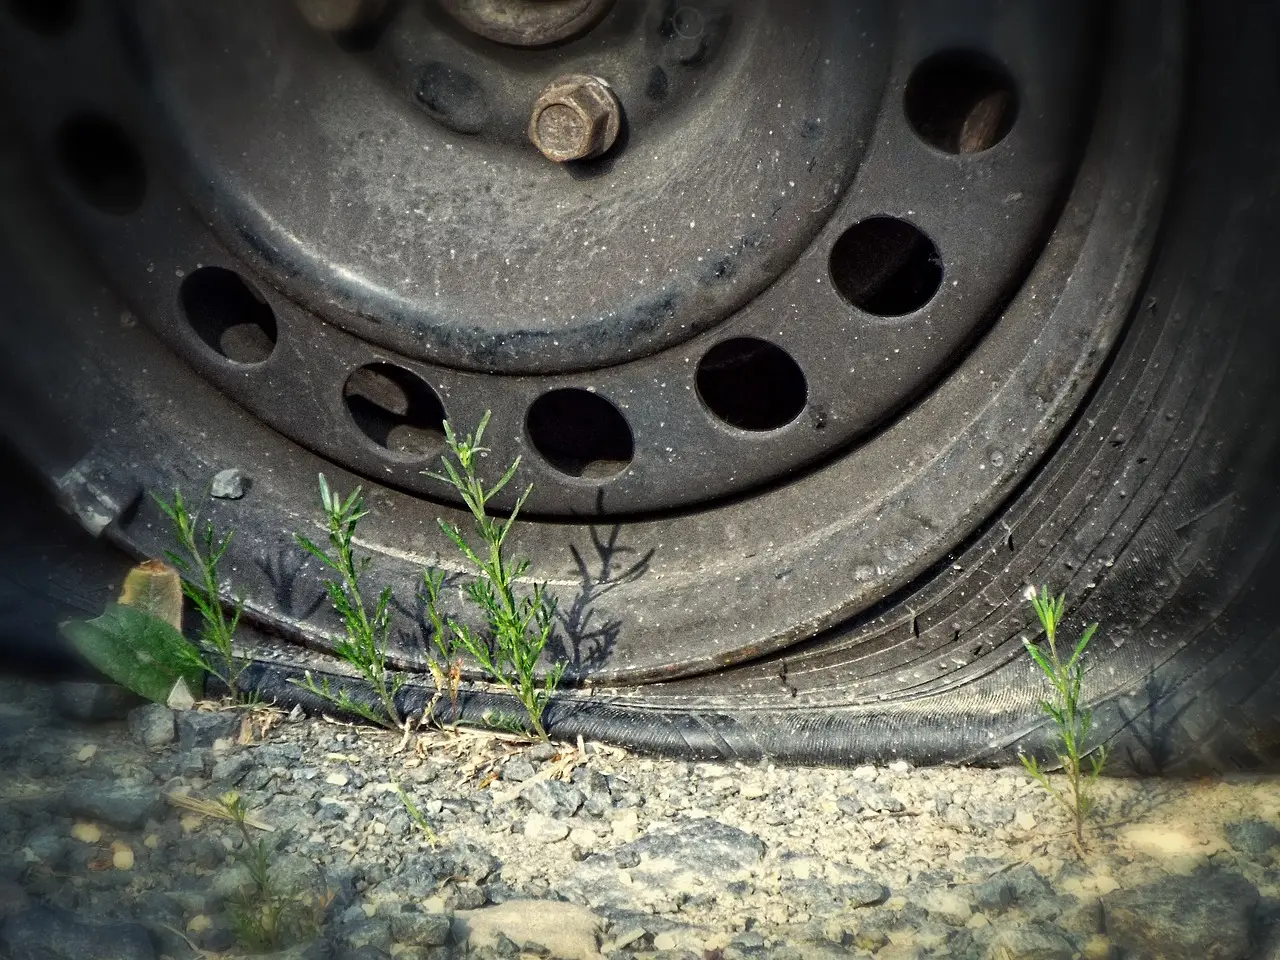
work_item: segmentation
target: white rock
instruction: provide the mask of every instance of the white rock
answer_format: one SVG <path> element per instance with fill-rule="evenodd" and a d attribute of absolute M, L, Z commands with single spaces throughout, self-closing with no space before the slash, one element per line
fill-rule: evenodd
<path fill-rule="evenodd" d="M 472 949 L 496 946 L 499 936 L 505 936 L 517 943 L 535 942 L 547 948 L 551 956 L 565 960 L 598 960 L 599 933 L 603 925 L 601 919 L 585 907 L 556 901 L 510 900 L 498 905 L 471 911 L 458 911 L 454 916 L 453 931 L 455 941 Z"/>
<path fill-rule="evenodd" d="M 959 926 L 966 924 L 972 914 L 972 909 L 967 901 L 952 891 L 939 891 L 924 899 L 921 905 L 929 912 L 930 916 L 949 924 Z"/>
<path fill-rule="evenodd" d="M 179 678 L 175 683 L 168 696 L 166 704 L 171 710 L 189 710 L 195 707 L 195 699 L 184 678 Z"/>
<path fill-rule="evenodd" d="M 639 820 L 638 813 L 632 808 L 621 813 L 611 824 L 611 829 L 615 838 L 624 843 L 633 841 L 639 837 Z"/>
<path fill-rule="evenodd" d="M 524 827 L 524 836 L 535 842 L 546 844 L 554 843 L 564 839 L 569 836 L 570 828 L 566 822 L 534 812 L 529 814 Z"/>

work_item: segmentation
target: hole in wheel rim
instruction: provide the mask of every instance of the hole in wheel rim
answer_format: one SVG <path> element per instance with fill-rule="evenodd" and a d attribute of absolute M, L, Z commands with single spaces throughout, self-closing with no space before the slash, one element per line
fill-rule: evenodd
<path fill-rule="evenodd" d="M 710 348 L 699 363 L 696 375 L 697 391 L 703 403 L 716 417 L 734 427 L 749 431 L 768 431 L 780 428 L 797 419 L 807 403 L 807 383 L 801 368 L 787 352 L 772 343 L 755 338 L 743 337 L 724 341 Z"/>
<path fill-rule="evenodd" d="M 877 316 L 894 317 L 914 312 L 929 302 L 940 287 L 944 272 L 937 248 L 927 236 L 911 223 L 891 217 L 874 217 L 855 224 L 843 233 L 832 247 L 829 262 L 831 280 L 838 292 L 853 306 Z"/>
<path fill-rule="evenodd" d="M 956 50 L 934 54 L 917 66 L 907 84 L 904 97 L 904 108 L 909 122 L 922 139 L 941 150 L 954 154 L 978 153 L 992 147 L 1005 138 L 1012 128 L 1017 113 L 1017 98 L 1013 80 L 1003 66 L 988 56 L 972 51 Z"/>
<path fill-rule="evenodd" d="M 141 155 L 127 133 L 115 122 L 97 114 L 87 113 L 75 116 L 63 123 L 56 136 L 56 151 L 63 170 L 86 201 L 99 210 L 116 215 L 124 215 L 134 212 L 142 203 L 146 189 L 146 171 Z"/>
<path fill-rule="evenodd" d="M 375 444 L 395 454 L 417 458 L 435 454 L 444 442 L 444 408 L 435 391 L 417 375 L 404 368 L 386 362 L 377 362 L 363 366 L 352 373 L 344 384 L 343 395 L 346 408 L 358 428 Z"/>
<path fill-rule="evenodd" d="M 621 412 L 609 401 L 585 389 L 568 388 L 551 391 L 541 396 L 530 407 L 526 422 L 528 435 L 533 445 L 547 462 L 558 471 L 572 477 L 601 480 L 616 476 L 629 466 L 634 456 L 634 442 L 631 430 Z"/>
<path fill-rule="evenodd" d="M 180 291 L 182 308 L 190 325 L 203 342 L 223 357 L 236 363 L 251 365 L 265 362 L 273 351 L 277 340 L 277 325 L 273 311 L 261 296 L 235 272 L 221 267 L 203 267 L 194 271 L 183 281 Z"/>

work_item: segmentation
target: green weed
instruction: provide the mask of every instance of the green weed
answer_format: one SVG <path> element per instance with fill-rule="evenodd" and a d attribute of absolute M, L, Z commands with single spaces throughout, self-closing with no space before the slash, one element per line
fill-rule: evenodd
<path fill-rule="evenodd" d="M 474 433 L 460 438 L 447 420 L 444 424 L 447 451 L 442 460 L 445 473 L 425 472 L 456 489 L 472 515 L 477 539 L 474 547 L 457 525 L 438 518 L 439 526 L 477 573 L 467 586 L 467 595 L 483 615 L 487 628 L 484 634 L 443 614 L 439 601 L 446 574 L 436 569 L 423 572 L 435 648 L 447 665 L 461 648 L 471 655 L 490 679 L 512 693 L 524 707 L 531 732 L 541 739 L 548 739 L 542 720 L 547 703 L 563 675 L 564 663 L 553 665 L 540 683 L 535 674 L 536 665 L 552 634 L 555 623 L 555 603 L 542 584 L 535 584 L 530 594 L 517 596 L 515 585 L 529 567 L 528 559 L 509 560 L 504 551 L 505 541 L 533 487 L 525 487 L 506 519 L 491 518 L 487 504 L 514 479 L 520 463 L 518 456 L 497 481 L 488 487 L 477 473 L 478 461 L 489 451 L 481 442 L 491 414 L 487 410 Z M 441 677 L 444 668 L 437 663 L 432 674 Z"/>
<path fill-rule="evenodd" d="M 394 783 L 394 788 L 409 816 L 417 827 L 422 831 L 429 844 L 435 846 L 439 840 L 438 835 L 419 808 L 399 783 Z"/>
<path fill-rule="evenodd" d="M 179 489 L 174 488 L 172 502 L 153 493 L 153 498 L 171 522 L 174 536 L 182 552 L 166 552 L 166 559 L 185 575 L 181 584 L 183 592 L 199 611 L 202 622 L 200 637 L 204 650 L 192 652 L 199 667 L 222 682 L 236 701 L 241 699 L 239 681 L 248 662 L 236 657 L 233 650 L 233 637 L 244 608 L 244 598 L 236 597 L 229 616 L 220 596 L 219 564 L 232 539 L 233 530 L 218 538 L 211 520 L 200 527 L 198 517 L 190 513 Z"/>
<path fill-rule="evenodd" d="M 229 900 L 229 913 L 239 941 L 248 949 L 255 952 L 268 952 L 310 941 L 318 934 L 323 924 L 331 895 L 310 895 L 302 891 L 282 887 L 272 874 L 272 857 L 276 846 L 265 838 L 257 839 L 250 833 L 249 812 L 239 793 L 232 791 L 220 796 L 218 804 L 241 834 L 242 844 L 233 856 L 247 869 L 252 885 L 236 893 Z"/>
<path fill-rule="evenodd" d="M 1082 685 L 1086 670 L 1081 658 L 1099 626 L 1095 623 L 1085 628 L 1066 662 L 1062 661 L 1057 644 L 1057 632 L 1064 616 L 1065 594 L 1054 597 L 1044 588 L 1029 587 L 1025 594 L 1033 606 L 1045 633 L 1048 655 L 1032 641 L 1023 640 L 1028 653 L 1046 677 L 1052 689 L 1052 699 L 1040 701 L 1044 711 L 1053 719 L 1058 731 L 1060 751 L 1057 758 L 1067 779 L 1067 791 L 1058 790 L 1036 758 L 1023 755 L 1019 758 L 1029 773 L 1068 810 L 1074 820 L 1076 845 L 1083 846 L 1083 823 L 1095 806 L 1090 792 L 1106 763 L 1107 750 L 1104 744 L 1090 750 L 1088 743 L 1093 721 L 1092 712 L 1081 705 Z M 1086 756 L 1090 765 L 1085 769 Z"/>
<path fill-rule="evenodd" d="M 327 525 L 329 550 L 323 549 L 303 535 L 294 534 L 298 544 L 337 575 L 324 581 L 330 599 L 343 621 L 345 636 L 336 643 L 335 652 L 356 670 L 378 696 L 380 709 L 372 708 L 351 698 L 343 687 L 332 690 L 328 678 L 318 685 L 309 670 L 299 685 L 345 710 L 393 730 L 404 726 L 395 698 L 404 681 L 403 676 L 387 666 L 386 648 L 391 626 L 391 587 L 382 590 L 371 613 L 361 592 L 360 579 L 371 560 L 368 556 L 357 558 L 351 548 L 359 522 L 369 514 L 359 486 L 344 501 L 321 474 L 318 482 Z"/>

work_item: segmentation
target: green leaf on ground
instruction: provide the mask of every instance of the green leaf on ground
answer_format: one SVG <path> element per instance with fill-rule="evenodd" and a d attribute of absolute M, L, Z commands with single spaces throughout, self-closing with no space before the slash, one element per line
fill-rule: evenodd
<path fill-rule="evenodd" d="M 198 662 L 196 649 L 180 632 L 167 622 L 141 609 L 114 603 L 109 605 L 100 617 L 86 621 L 71 621 L 61 625 L 62 632 L 91 664 L 113 680 L 153 702 L 165 703 L 178 679 L 182 677 L 193 694 L 202 691 L 204 673 Z"/>

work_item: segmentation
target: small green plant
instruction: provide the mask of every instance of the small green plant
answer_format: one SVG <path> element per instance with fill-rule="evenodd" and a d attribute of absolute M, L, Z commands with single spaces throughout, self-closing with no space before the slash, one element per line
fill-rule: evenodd
<path fill-rule="evenodd" d="M 211 520 L 200 526 L 198 517 L 190 513 L 179 488 L 175 488 L 170 502 L 153 493 L 153 498 L 171 522 L 174 536 L 182 552 L 168 551 L 165 558 L 184 575 L 181 585 L 183 592 L 199 611 L 202 622 L 200 637 L 204 650 L 192 652 L 199 667 L 222 682 L 236 701 L 241 700 L 240 679 L 248 663 L 236 657 L 233 650 L 233 637 L 244 608 L 244 599 L 237 596 L 229 615 L 220 598 L 219 564 L 232 539 L 233 530 L 218 538 Z"/>
<path fill-rule="evenodd" d="M 1023 640 L 1027 651 L 1048 680 L 1052 690 L 1052 699 L 1040 701 L 1043 709 L 1053 720 L 1058 730 L 1060 750 L 1058 760 L 1067 779 L 1067 791 L 1058 790 L 1036 758 L 1023 755 L 1019 758 L 1029 773 L 1065 807 L 1074 819 L 1076 845 L 1083 846 L 1083 823 L 1094 807 L 1091 791 L 1106 762 L 1107 752 L 1104 744 L 1090 750 L 1088 743 L 1093 721 L 1092 712 L 1081 705 L 1082 685 L 1086 670 L 1081 658 L 1099 626 L 1095 623 L 1085 628 L 1066 662 L 1060 657 L 1056 634 L 1064 616 L 1065 594 L 1054 597 L 1044 588 L 1029 587 L 1025 594 L 1032 604 L 1045 633 L 1048 654 L 1031 641 Z M 1086 756 L 1090 765 L 1085 768 Z"/>
<path fill-rule="evenodd" d="M 400 729 L 404 726 L 395 698 L 404 681 L 403 676 L 387 666 L 386 649 L 391 627 L 391 587 L 382 590 L 371 613 L 361 592 L 360 579 L 371 560 L 368 556 L 357 558 L 351 548 L 358 525 L 368 512 L 359 486 L 344 501 L 321 474 L 318 482 L 326 519 L 330 552 L 323 549 L 303 535 L 294 534 L 301 547 L 338 575 L 324 580 L 331 602 L 343 620 L 345 636 L 336 643 L 335 652 L 356 670 L 378 696 L 380 709 L 372 708 L 351 698 L 344 688 L 332 689 L 327 678 L 319 685 L 308 670 L 300 685 L 312 693 L 330 701 L 340 708 L 392 729 Z"/>
<path fill-rule="evenodd" d="M 438 835 L 419 808 L 399 783 L 394 783 L 394 788 L 409 816 L 417 827 L 421 830 L 429 844 L 435 846 L 439 840 Z"/>
<path fill-rule="evenodd" d="M 484 634 L 442 613 L 440 600 L 445 574 L 437 569 L 424 571 L 427 606 L 435 647 L 446 664 L 453 659 L 460 647 L 472 656 L 489 678 L 512 693 L 525 709 L 532 734 L 545 741 L 548 737 L 541 718 L 563 674 L 564 663 L 554 665 L 539 682 L 535 674 L 536 666 L 552 634 L 555 623 L 555 604 L 542 583 L 533 586 L 530 594 L 517 596 L 515 585 L 528 569 L 528 559 L 511 560 L 504 553 L 504 544 L 532 487 L 526 487 L 505 519 L 491 518 L 487 504 L 513 480 L 520 465 L 518 456 L 497 482 L 488 487 L 477 473 L 478 461 L 489 451 L 481 443 L 491 414 L 487 410 L 473 434 L 459 437 L 446 420 L 444 427 L 447 451 L 443 458 L 444 473 L 426 472 L 430 476 L 455 488 L 472 514 L 478 542 L 474 547 L 457 525 L 438 518 L 439 526 L 477 573 L 467 588 L 467 595 L 483 615 L 487 629 Z M 440 676 L 444 670 L 438 663 L 432 674 Z"/>
<path fill-rule="evenodd" d="M 250 951 L 270 952 L 312 940 L 320 932 L 331 895 L 307 894 L 302 891 L 283 887 L 273 875 L 272 858 L 276 847 L 266 838 L 257 839 L 250 832 L 249 811 L 239 793 L 232 791 L 220 796 L 218 804 L 241 834 L 242 845 L 233 856 L 247 869 L 251 885 L 236 892 L 229 900 L 230 916 L 240 942 Z"/>

